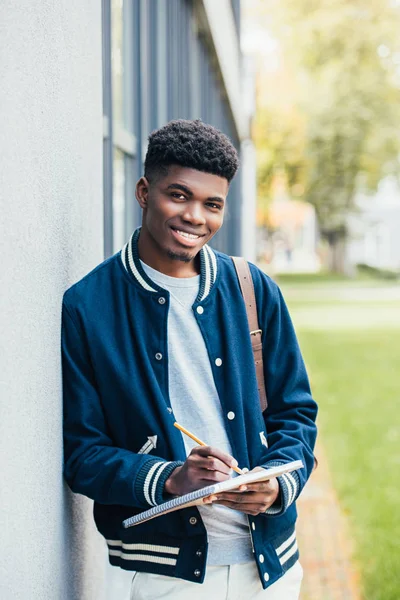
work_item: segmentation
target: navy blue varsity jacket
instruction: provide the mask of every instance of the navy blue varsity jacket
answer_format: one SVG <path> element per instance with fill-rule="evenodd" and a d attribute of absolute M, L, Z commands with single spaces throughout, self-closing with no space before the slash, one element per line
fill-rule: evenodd
<path fill-rule="evenodd" d="M 138 229 L 123 250 L 101 264 L 64 294 L 62 318 L 62 357 L 63 361 L 65 477 L 72 490 L 94 499 L 94 516 L 98 530 L 106 539 L 111 564 L 130 570 L 158 573 L 201 583 L 206 575 L 207 533 L 196 507 L 180 510 L 127 529 L 122 528 L 122 520 L 163 501 L 164 483 L 171 473 L 186 457 L 182 433 L 175 428 L 168 390 L 167 321 L 170 294 L 153 282 L 142 269 L 137 250 Z M 288 311 L 277 285 L 254 265 L 250 265 L 256 294 L 259 323 L 262 330 L 265 381 L 269 405 L 263 417 L 260 409 L 255 370 L 245 308 L 235 270 L 231 258 L 206 246 L 200 251 L 201 284 L 193 310 L 207 348 L 233 454 L 242 468 L 266 467 L 301 459 L 306 468 L 279 477 L 281 506 L 248 520 L 261 583 L 265 589 L 277 580 L 298 558 L 295 528 L 296 514 L 295 501 L 311 473 L 316 432 L 315 422 L 317 407 L 311 396 L 307 376 Z M 182 344 L 190 342 L 182 330 Z"/>

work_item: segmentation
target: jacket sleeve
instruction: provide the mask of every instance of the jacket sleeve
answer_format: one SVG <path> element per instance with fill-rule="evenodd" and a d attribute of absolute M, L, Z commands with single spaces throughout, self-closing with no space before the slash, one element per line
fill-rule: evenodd
<path fill-rule="evenodd" d="M 109 432 L 100 397 L 96 388 L 95 378 L 83 334 L 80 330 L 77 318 L 72 317 L 73 312 L 64 301 L 62 313 L 62 356 L 64 413 L 63 418 L 64 446 L 64 475 L 72 491 L 85 495 L 102 504 L 116 504 L 146 508 L 163 502 L 163 491 L 165 482 L 173 470 L 182 463 L 178 462 L 168 462 L 161 458 L 138 454 L 115 446 Z"/>
<path fill-rule="evenodd" d="M 266 514 L 280 516 L 296 500 L 304 486 L 314 466 L 314 456 L 313 451 L 317 434 L 316 426 L 317 406 L 312 397 L 305 367 L 288 310 L 279 288 L 274 283 L 272 289 L 273 300 L 269 294 L 272 307 L 264 324 L 263 356 L 264 373 L 268 404 L 264 417 L 266 425 L 268 445 L 263 466 L 270 467 L 296 460 L 303 460 L 304 468 L 278 477 L 280 492 L 277 502 L 267 510 Z"/>

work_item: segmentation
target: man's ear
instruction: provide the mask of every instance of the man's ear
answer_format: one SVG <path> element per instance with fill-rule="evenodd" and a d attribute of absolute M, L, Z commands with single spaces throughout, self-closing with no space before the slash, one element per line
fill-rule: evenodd
<path fill-rule="evenodd" d="M 146 209 L 148 204 L 148 193 L 149 183 L 146 177 L 142 176 L 138 181 L 136 185 L 135 194 L 137 200 L 139 204 L 142 209 Z"/>

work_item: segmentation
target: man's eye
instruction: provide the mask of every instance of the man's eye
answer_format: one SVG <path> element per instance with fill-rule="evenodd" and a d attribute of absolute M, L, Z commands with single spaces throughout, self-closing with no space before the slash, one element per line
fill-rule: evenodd
<path fill-rule="evenodd" d="M 181 193 L 172 193 L 171 196 L 178 199 L 182 199 L 184 200 L 187 198 Z"/>
<path fill-rule="evenodd" d="M 219 204 L 214 203 L 210 202 L 206 204 L 208 205 L 207 206 L 211 207 L 213 209 L 221 210 L 222 208 L 223 207 Z"/>

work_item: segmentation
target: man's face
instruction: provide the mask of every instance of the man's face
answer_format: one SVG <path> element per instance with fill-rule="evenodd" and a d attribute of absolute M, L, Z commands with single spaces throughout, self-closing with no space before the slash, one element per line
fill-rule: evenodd
<path fill-rule="evenodd" d="M 168 175 L 161 175 L 150 182 L 144 177 L 139 180 L 136 187 L 136 197 L 143 210 L 142 232 L 159 257 L 168 257 L 172 259 L 190 262 L 221 227 L 223 220 L 225 203 L 229 185 L 226 179 L 215 175 L 176 165 L 168 167 Z"/>

